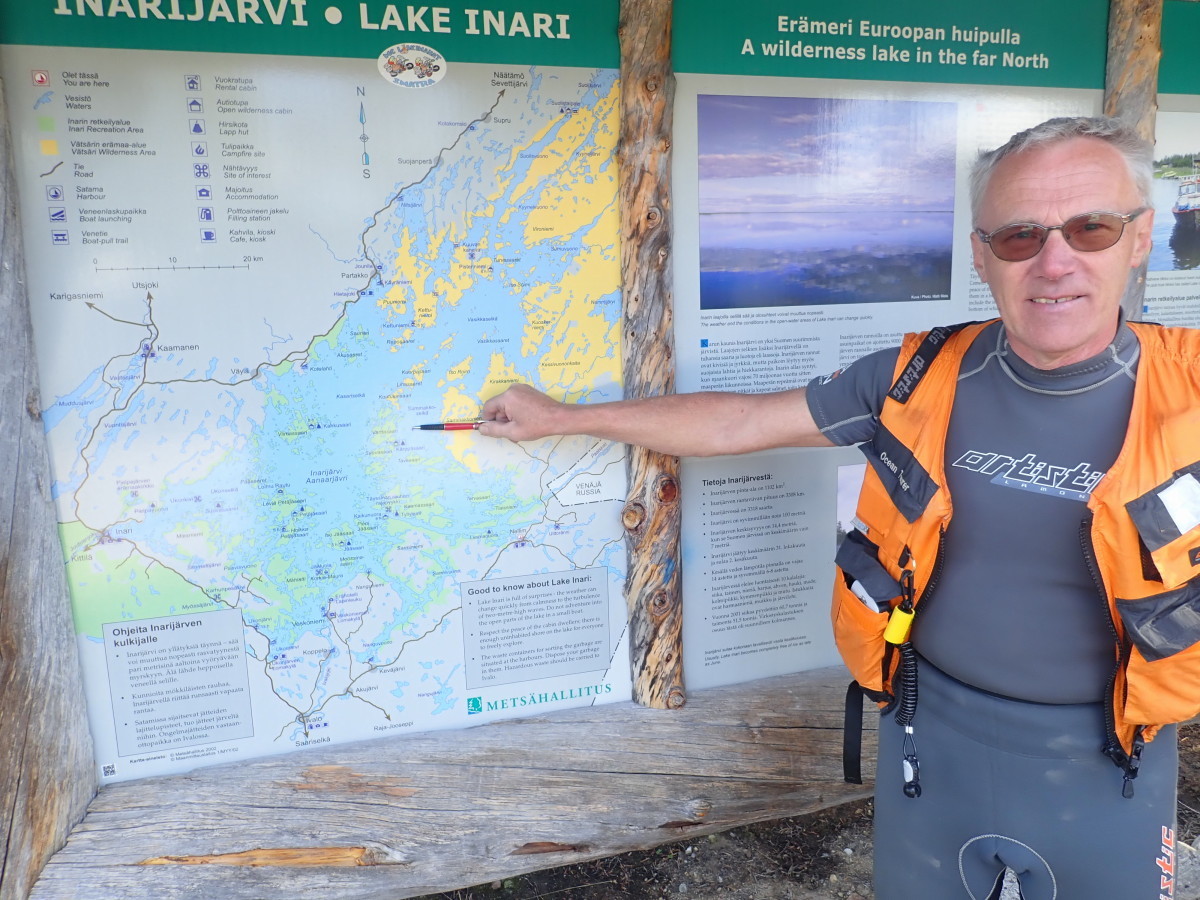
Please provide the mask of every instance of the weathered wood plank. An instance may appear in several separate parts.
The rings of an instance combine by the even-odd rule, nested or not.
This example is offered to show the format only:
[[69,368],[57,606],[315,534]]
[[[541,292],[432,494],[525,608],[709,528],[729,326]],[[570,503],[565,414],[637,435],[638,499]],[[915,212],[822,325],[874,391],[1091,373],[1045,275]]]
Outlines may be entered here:
[[[621,130],[618,151],[620,189],[623,302],[622,355],[626,397],[645,397],[674,393],[675,377],[671,281],[670,158],[674,87],[670,56],[672,0],[622,0],[619,25],[621,52]],[[634,699],[653,708],[679,708],[685,701],[682,661],[682,599],[681,595],[679,459],[631,447],[628,466],[630,489],[623,517],[629,548],[629,570],[626,584]]]
[[[870,787],[846,785],[841,781],[840,758],[845,672],[837,668],[702,692],[683,709],[667,712],[628,703],[578,709],[456,732],[423,734],[219,766],[181,776],[143,780],[106,787],[34,887],[33,900],[95,896],[107,899],[298,896],[311,889],[332,900],[408,897],[461,887],[799,813],[870,795]],[[872,758],[874,732],[869,732],[865,756]]]
[[50,477],[38,396],[11,149],[3,91],[0,87],[0,323],[0,471],[0,774],[0,899],[23,900],[46,859],[61,846],[71,826],[79,821],[96,789],[92,745],[83,704],[78,658],[54,513],[49,494]]

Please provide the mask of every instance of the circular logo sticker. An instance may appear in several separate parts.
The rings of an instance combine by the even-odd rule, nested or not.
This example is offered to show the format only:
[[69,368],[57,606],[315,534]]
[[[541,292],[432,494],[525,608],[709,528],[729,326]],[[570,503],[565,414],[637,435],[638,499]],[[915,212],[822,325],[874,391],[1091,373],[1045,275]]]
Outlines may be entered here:
[[436,84],[444,77],[447,67],[446,59],[437,51],[423,44],[411,43],[403,43],[387,48],[378,59],[378,68],[381,75],[391,83],[408,88],[424,88]]

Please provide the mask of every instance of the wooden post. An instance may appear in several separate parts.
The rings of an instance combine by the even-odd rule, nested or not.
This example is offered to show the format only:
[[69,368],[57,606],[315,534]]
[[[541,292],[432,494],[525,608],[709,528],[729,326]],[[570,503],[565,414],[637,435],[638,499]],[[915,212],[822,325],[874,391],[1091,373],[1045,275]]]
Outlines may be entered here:
[[81,819],[96,790],[93,750],[83,699],[76,641],[70,615],[62,553],[49,491],[50,479],[34,356],[6,104],[0,87],[0,351],[0,511],[0,629],[0,900],[23,900],[49,857],[64,844],[69,829]]
[[[1116,117],[1135,128],[1142,137],[1153,143],[1155,139],[1158,69],[1161,56],[1161,31],[1163,0],[1110,0],[1104,106],[1104,114]],[[1128,318],[1140,321],[1143,308],[1148,261],[1144,261],[1140,267],[1132,272],[1122,304]]]
[[1110,6],[1104,104],[1105,114],[1119,118],[1135,128],[1142,137],[1153,142],[1157,107],[1157,83],[1161,49],[1161,32],[1163,0],[1110,0]]
[[[671,266],[670,161],[674,84],[670,60],[672,0],[622,0],[620,18],[622,123],[619,146],[623,297],[622,349],[626,397],[645,397],[673,393],[675,384]],[[634,700],[653,708],[677,708],[683,705],[681,568],[679,552],[680,502],[679,459],[633,447],[628,460],[630,491],[623,518],[629,545],[629,573],[626,587]]]

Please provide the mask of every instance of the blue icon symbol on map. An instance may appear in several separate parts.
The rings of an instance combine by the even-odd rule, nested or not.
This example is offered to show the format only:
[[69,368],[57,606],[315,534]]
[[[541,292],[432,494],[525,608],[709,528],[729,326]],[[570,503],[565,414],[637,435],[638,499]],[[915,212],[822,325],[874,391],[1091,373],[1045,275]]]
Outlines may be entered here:
[[189,119],[189,129],[192,134],[205,134],[205,124],[203,119]]
[[198,113],[203,112],[203,105],[202,100],[195,98],[190,98],[187,103],[188,112]]
[[52,91],[46,91],[35,101],[33,107],[35,111],[52,100],[54,92]]
[[206,142],[192,142],[192,152],[193,156],[207,156],[207,146]]
[[207,186],[196,186],[196,195],[197,199],[210,199],[212,196],[212,189]]
[[62,185],[46,185],[46,198],[50,201],[60,201],[64,199],[64,191]]
[[214,243],[217,239],[215,230],[207,229],[203,229],[201,232],[201,241],[204,243]]
[[198,210],[199,221],[213,221],[214,217],[212,208],[208,207],[200,207]]
[[52,239],[52,243],[56,245],[65,245],[69,244],[69,233],[65,230],[52,230],[51,233]]
[[208,179],[211,173],[209,165],[205,163],[198,163],[193,166],[194,177]]
[[66,221],[66,211],[64,207],[50,207],[49,212],[50,220],[53,222],[62,222]]
[[187,75],[185,78],[185,86],[187,91],[196,91],[201,90],[201,80],[199,75]]

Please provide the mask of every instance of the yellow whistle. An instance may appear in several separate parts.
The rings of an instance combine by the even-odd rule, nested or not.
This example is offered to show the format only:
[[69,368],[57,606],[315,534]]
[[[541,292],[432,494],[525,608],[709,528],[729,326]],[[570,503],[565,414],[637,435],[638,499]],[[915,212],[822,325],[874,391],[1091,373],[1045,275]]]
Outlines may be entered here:
[[893,609],[884,633],[885,641],[896,646],[905,643],[908,639],[914,615],[914,610],[905,611],[899,605]]

